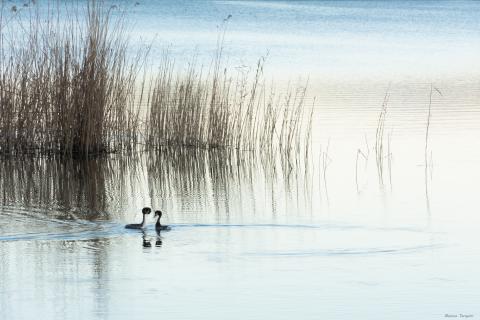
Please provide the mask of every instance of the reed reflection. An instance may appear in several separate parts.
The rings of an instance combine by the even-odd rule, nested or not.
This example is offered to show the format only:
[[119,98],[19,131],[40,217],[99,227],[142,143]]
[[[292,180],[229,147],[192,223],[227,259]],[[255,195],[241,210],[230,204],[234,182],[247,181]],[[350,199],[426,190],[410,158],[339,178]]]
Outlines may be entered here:
[[0,161],[0,200],[3,206],[9,206],[29,208],[44,208],[46,214],[59,219],[68,220],[85,219],[83,220],[109,219],[109,208],[113,202],[122,201],[123,198],[118,196],[126,192],[126,164],[122,161],[106,158],[102,158],[78,161],[49,158],[28,158],[21,161],[10,159],[4,159]]
[[161,230],[156,230],[157,235],[156,238],[155,246],[157,247],[161,247],[163,244],[163,240],[161,234]]
[[156,208],[164,208],[175,219],[175,212],[199,214],[205,213],[228,218],[232,212],[241,213],[246,212],[255,213],[260,205],[267,205],[276,211],[278,201],[288,201],[307,202],[299,196],[310,197],[311,191],[305,192],[309,185],[310,170],[308,165],[293,163],[287,169],[280,158],[266,164],[265,159],[252,152],[243,152],[221,149],[164,148],[155,152],[141,153],[134,157],[126,156],[105,157],[83,160],[66,160],[59,158],[32,157],[20,161],[13,159],[0,159],[0,202],[4,208],[22,209],[21,214],[33,211],[40,212],[48,217],[65,221],[96,221],[121,219],[128,212],[137,211],[139,206],[151,205]]
[[150,153],[146,156],[148,176],[149,193],[152,197],[153,206],[167,209],[167,212],[200,213],[214,213],[218,219],[221,214],[227,223],[231,213],[243,214],[245,212],[255,213],[260,205],[275,209],[277,205],[275,202],[284,200],[298,204],[310,201],[311,191],[306,192],[305,188],[310,186],[307,178],[311,173],[310,166],[302,163],[292,163],[288,168],[283,165],[281,159],[275,159],[267,164],[262,157],[252,152],[242,152],[223,149],[208,149],[167,148]]
[[[0,260],[0,318],[5,319],[15,318],[20,319],[30,318],[32,309],[37,310],[44,310],[44,305],[56,304],[69,305],[71,301],[81,301],[85,308],[95,314],[109,313],[109,297],[112,289],[110,281],[112,266],[116,261],[112,249],[112,244],[109,239],[94,239],[87,241],[36,241],[0,242],[0,252],[3,256]],[[52,318],[69,317],[64,308],[55,309]],[[24,305],[26,299],[30,308],[17,308]],[[16,292],[13,297],[7,292]],[[22,261],[22,265],[18,266],[18,261]],[[91,279],[88,283],[82,279]],[[36,297],[29,301],[31,295]]]

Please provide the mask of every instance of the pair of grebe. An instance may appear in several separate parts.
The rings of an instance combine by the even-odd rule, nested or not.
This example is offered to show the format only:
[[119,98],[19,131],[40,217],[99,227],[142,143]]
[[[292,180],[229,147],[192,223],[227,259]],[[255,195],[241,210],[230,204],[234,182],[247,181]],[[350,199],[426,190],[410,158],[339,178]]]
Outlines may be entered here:
[[[129,224],[125,226],[125,228],[130,229],[143,229],[145,228],[147,223],[146,220],[146,215],[150,214],[151,212],[151,208],[147,207],[146,207],[142,209],[143,218],[141,223],[139,224]],[[162,213],[160,210],[156,210],[155,213],[154,218],[158,217],[157,221],[155,225],[155,229],[158,231],[163,230],[170,230],[170,227],[166,225],[162,225],[160,222],[161,216],[162,218]]]

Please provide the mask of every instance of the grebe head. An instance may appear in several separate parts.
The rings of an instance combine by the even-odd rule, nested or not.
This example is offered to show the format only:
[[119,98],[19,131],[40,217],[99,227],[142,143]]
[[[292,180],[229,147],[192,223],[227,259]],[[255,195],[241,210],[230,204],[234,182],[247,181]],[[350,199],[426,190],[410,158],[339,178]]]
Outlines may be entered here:
[[144,207],[142,210],[142,214],[150,214],[151,212],[151,208],[147,207]]
[[163,213],[159,210],[156,210],[155,213],[154,217],[158,217],[157,216],[161,218],[162,214]]

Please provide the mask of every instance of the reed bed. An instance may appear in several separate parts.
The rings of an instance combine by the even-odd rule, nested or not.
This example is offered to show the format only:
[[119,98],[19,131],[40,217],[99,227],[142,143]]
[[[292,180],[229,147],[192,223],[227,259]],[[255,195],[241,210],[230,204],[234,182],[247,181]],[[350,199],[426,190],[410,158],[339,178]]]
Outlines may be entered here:
[[147,79],[144,67],[147,60],[147,50],[135,54],[127,53],[128,41],[124,14],[112,13],[112,8],[99,1],[90,0],[85,4],[54,4],[44,13],[32,4],[32,8],[10,9],[2,1],[0,9],[0,151],[0,155],[39,154],[60,154],[67,157],[88,156],[113,152],[166,147],[221,148],[232,150],[258,152],[268,161],[280,154],[287,168],[302,155],[308,155],[311,137],[313,107],[309,113],[305,104],[306,86],[291,87],[282,96],[267,88],[263,75],[265,59],[260,59],[252,72],[231,73],[222,61],[224,32],[220,32],[218,49],[207,72],[193,61],[186,70],[175,66],[173,59],[164,58],[154,76]]

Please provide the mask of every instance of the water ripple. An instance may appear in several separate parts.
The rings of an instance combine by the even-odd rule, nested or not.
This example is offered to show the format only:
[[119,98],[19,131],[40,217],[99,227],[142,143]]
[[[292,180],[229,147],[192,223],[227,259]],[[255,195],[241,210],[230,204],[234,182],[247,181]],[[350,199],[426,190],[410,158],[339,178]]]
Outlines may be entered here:
[[344,255],[348,256],[355,255],[374,255],[399,254],[414,253],[429,250],[433,250],[446,247],[446,245],[440,244],[430,244],[428,245],[423,245],[404,247],[367,248],[360,248],[354,249],[350,248],[338,249],[327,249],[323,250],[307,251],[263,252],[251,252],[245,253],[245,255],[252,256],[279,257],[302,257],[325,256],[340,256]]

